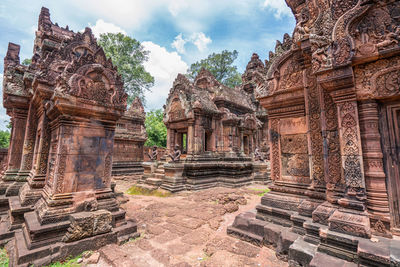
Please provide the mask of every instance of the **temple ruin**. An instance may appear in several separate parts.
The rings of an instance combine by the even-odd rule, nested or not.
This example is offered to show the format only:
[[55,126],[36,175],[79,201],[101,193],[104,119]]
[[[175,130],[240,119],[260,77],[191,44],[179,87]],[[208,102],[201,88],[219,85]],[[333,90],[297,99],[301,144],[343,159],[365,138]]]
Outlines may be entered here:
[[135,98],[135,99],[129,108],[117,122],[117,127],[115,131],[113,153],[113,158],[112,175],[115,180],[120,179],[128,180],[133,182],[138,180],[143,173],[143,169],[142,164],[144,160],[144,144],[147,139],[146,129],[144,125],[146,113],[144,112],[144,108],[139,98]]
[[145,174],[140,182],[151,188],[161,187],[172,192],[184,190],[196,190],[219,186],[236,187],[249,184],[253,182],[267,183],[269,179],[269,164],[260,158],[256,162],[253,158],[255,149],[260,154],[268,154],[267,135],[267,127],[268,123],[266,110],[261,107],[255,97],[254,81],[264,72],[264,65],[255,54],[248,65],[243,78],[243,85],[237,88],[229,88],[218,82],[208,70],[202,69],[192,83],[183,75],[179,74],[170,91],[164,113],[164,122],[167,127],[167,151],[178,154],[177,156],[171,155],[162,160],[144,164]]
[[[29,66],[20,65],[19,46],[10,42],[4,62],[3,103],[12,122],[11,141],[1,172],[0,189],[0,246],[8,242],[11,266],[42,265],[112,243],[120,243],[138,235],[136,221],[125,216],[111,179],[124,179],[150,189],[161,188],[172,192],[204,189],[220,186],[233,188],[257,182],[265,184],[272,178],[271,191],[263,196],[254,210],[239,214],[226,233],[260,246],[274,247],[279,258],[288,261],[291,266],[400,266],[400,1],[390,0],[285,0],[297,19],[293,35],[285,34],[264,63],[253,53],[242,77],[242,85],[231,89],[220,83],[209,71],[202,69],[193,81],[179,74],[170,90],[164,112],[164,122],[167,127],[167,150],[161,157],[155,146],[148,154],[149,161],[144,163],[144,143],[147,137],[144,125],[145,114],[141,101],[137,98],[127,110],[127,98],[121,78],[88,27],[81,34],[51,23],[49,9],[41,8],[32,61]],[[160,213],[167,213],[172,217],[160,222],[161,228],[152,228],[166,239],[190,235],[195,231],[185,232],[184,225],[189,221],[196,230],[205,222],[199,217],[211,217],[222,208],[211,205],[207,196],[201,208],[195,198],[185,204],[190,205],[184,217],[178,208],[158,209],[166,203],[151,204],[158,212],[151,210],[142,218],[148,218]],[[208,241],[222,244],[223,237]],[[220,221],[209,223],[219,230]],[[243,244],[231,250],[242,250]],[[158,256],[161,250],[152,250]]]
[[322,266],[328,263],[338,266],[354,266],[350,262],[364,266],[398,266],[400,262],[400,242],[390,238],[394,235],[399,235],[400,217],[399,201],[400,165],[400,123],[400,63],[400,1],[332,1],[286,0],[296,18],[297,23],[292,36],[285,35],[283,42],[278,42],[275,51],[266,62],[264,81],[257,86],[258,99],[263,107],[268,110],[272,185],[271,192],[262,197],[256,213],[248,212],[238,216],[228,233],[260,245],[273,245],[281,257],[286,257],[293,266]]
[[117,167],[129,160],[140,161],[143,157],[133,158],[123,154],[124,145],[118,145],[117,161],[113,161],[114,135],[117,131],[118,141],[124,140],[123,129],[116,130],[118,124],[124,124],[130,132],[137,131],[137,139],[133,140],[131,135],[127,134],[126,142],[132,147],[137,144],[137,154],[142,150],[145,137],[143,127],[142,108],[136,103],[125,114],[127,97],[119,74],[97,43],[89,27],[82,33],[76,33],[51,22],[49,9],[42,8],[39,18],[31,66],[20,65],[18,45],[10,43],[4,62],[3,103],[12,122],[11,140],[8,155],[7,169],[0,183],[0,206],[1,210],[0,237],[1,244],[8,240],[13,248],[10,252],[10,265],[45,265],[53,261],[110,243],[117,243],[138,235],[136,221],[125,219],[125,211],[119,208],[119,203],[111,186],[111,175],[113,164]]

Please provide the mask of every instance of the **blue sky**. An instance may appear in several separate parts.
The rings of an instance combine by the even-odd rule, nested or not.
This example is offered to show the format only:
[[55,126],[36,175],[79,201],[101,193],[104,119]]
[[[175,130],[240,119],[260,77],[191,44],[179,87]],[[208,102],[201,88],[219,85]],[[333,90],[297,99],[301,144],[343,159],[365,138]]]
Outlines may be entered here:
[[[93,0],[43,1],[1,0],[0,8],[0,73],[3,74],[3,59],[9,42],[13,42],[21,45],[21,60],[31,57],[39,13],[42,6],[49,8],[52,22],[57,23],[61,26],[69,25],[70,30],[80,31],[88,26],[92,28],[95,35],[105,32],[122,32],[140,41],[150,53],[150,59],[145,65],[146,69],[155,77],[155,85],[150,92],[146,94],[147,104],[146,109],[161,108],[165,101],[173,81],[178,73],[184,73],[190,64],[205,57],[214,52],[219,52],[225,49],[232,50],[236,49],[240,53],[235,63],[242,73],[253,52],[257,52],[262,60],[266,59],[269,51],[274,49],[277,38],[281,40],[285,32],[291,34],[295,24],[294,17],[283,0],[111,0]],[[5,129],[3,120],[8,118],[3,108],[0,108],[0,129]]]

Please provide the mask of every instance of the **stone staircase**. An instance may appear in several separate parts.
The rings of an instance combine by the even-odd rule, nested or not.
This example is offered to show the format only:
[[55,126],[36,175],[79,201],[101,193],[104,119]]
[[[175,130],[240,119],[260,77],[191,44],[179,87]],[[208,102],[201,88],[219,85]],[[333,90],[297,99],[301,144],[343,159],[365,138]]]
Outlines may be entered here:
[[153,174],[153,176],[146,179],[145,183],[151,187],[157,188],[160,186],[165,175],[164,164],[165,162],[161,161],[160,163],[159,161],[157,168]]
[[162,158],[161,160],[156,163],[157,165],[156,169],[150,173],[145,173],[137,185],[142,188],[153,190],[158,189],[161,185],[165,176],[165,171],[164,166],[167,162],[166,158]]

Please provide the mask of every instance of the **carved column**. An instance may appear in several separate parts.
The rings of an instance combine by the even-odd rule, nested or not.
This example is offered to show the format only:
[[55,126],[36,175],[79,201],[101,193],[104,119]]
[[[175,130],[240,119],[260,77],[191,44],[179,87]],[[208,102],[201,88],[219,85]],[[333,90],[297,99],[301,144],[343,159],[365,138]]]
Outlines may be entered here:
[[188,135],[187,142],[187,154],[189,155],[193,154],[193,150],[194,134],[194,121],[189,121],[188,124],[188,130],[187,137]]
[[316,81],[316,78],[310,74],[310,69],[305,70],[305,82],[306,86],[305,91],[305,102],[306,116],[308,120],[308,137],[310,165],[310,171],[311,183],[310,190],[306,194],[313,198],[324,199],[325,183],[324,175],[323,154],[322,128],[321,123],[321,112],[319,92]]
[[240,153],[243,154],[244,154],[244,139],[243,132],[243,128],[239,128],[239,137]]
[[344,197],[338,200],[338,204],[343,207],[335,211],[329,219],[329,229],[331,230],[368,238],[371,236],[370,221],[365,211],[366,207],[365,204],[366,196],[363,163],[361,141],[357,103],[353,94],[353,88],[348,88],[345,93],[341,92],[334,92],[338,113],[338,119],[340,142],[342,161],[342,173],[346,184],[346,188]]
[[346,184],[345,198],[338,201],[340,205],[361,210],[365,210],[365,201],[366,197],[363,164],[362,151],[360,133],[357,102],[353,100],[338,103],[338,114],[339,130],[341,146],[342,164],[343,173]]
[[23,186],[19,195],[20,201],[22,206],[31,205],[35,203],[40,198],[41,194],[41,190],[45,184],[45,179],[47,168],[49,153],[50,146],[51,132],[50,128],[48,124],[48,119],[45,113],[44,107],[40,107],[38,114],[39,119],[38,126],[38,133],[36,136],[36,143],[34,157],[33,165],[28,178],[27,179],[28,182]]
[[312,217],[313,212],[322,202],[325,198],[325,180],[324,176],[323,153],[322,127],[321,124],[321,110],[319,92],[316,81],[316,78],[310,73],[311,69],[306,69],[304,72],[304,83],[306,86],[304,90],[305,100],[305,107],[308,130],[307,134],[310,171],[311,184],[305,194],[311,198],[302,202],[299,207],[299,213],[304,216]]
[[322,110],[321,109],[322,123],[323,142],[324,158],[324,172],[327,186],[326,197],[327,201],[333,204],[337,204],[338,199],[342,198],[343,196],[345,184],[341,170],[341,158],[338,125],[337,107],[330,94],[321,88],[320,89],[321,104]]
[[386,177],[383,167],[383,155],[380,140],[381,142],[381,136],[379,132],[379,128],[378,105],[375,100],[362,101],[359,106],[360,125],[365,175],[365,180],[368,198],[367,201],[367,208],[371,215],[370,216],[372,229],[375,234],[382,235],[390,237],[390,219],[389,210],[388,195],[385,181]]
[[25,138],[23,147],[23,151],[20,170],[19,169],[17,180],[21,182],[25,182],[28,175],[32,167],[33,162],[36,139],[37,124],[38,124],[36,108],[35,104],[31,101],[27,120],[25,132]]
[[269,137],[270,143],[270,151],[271,171],[271,179],[275,181],[280,180],[280,154],[279,133],[279,120],[274,118],[269,120],[270,138]]
[[3,178],[4,181],[14,181],[16,177],[17,173],[20,168],[24,141],[25,130],[27,117],[28,113],[28,110],[15,108],[12,111],[12,135],[10,139],[9,153],[8,160],[8,167],[4,177]]

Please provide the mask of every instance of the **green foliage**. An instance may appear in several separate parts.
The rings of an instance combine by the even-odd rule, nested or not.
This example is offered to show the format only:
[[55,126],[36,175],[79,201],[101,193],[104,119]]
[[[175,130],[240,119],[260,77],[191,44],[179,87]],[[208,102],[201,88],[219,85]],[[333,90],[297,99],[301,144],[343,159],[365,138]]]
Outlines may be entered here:
[[10,130],[0,130],[0,148],[7,148],[9,147],[10,139],[10,132],[12,127],[10,122],[5,121],[3,122],[8,124],[7,125],[6,127]]
[[171,196],[171,193],[167,191],[162,191],[158,189],[156,190],[152,190],[139,187],[135,186],[130,187],[126,193],[130,195],[141,195],[150,196],[163,197],[167,197]]
[[118,67],[118,73],[121,75],[124,82],[124,87],[128,95],[128,102],[131,103],[135,97],[139,97],[142,101],[142,103],[145,103],[144,94],[148,90],[154,85],[154,77],[144,69],[143,63],[147,61],[149,52],[144,49],[140,42],[135,39],[120,33],[115,34],[113,33],[108,33],[106,34],[101,34],[98,43],[104,50],[107,57],[111,58],[114,65]]
[[53,263],[47,266],[48,267],[78,267],[82,265],[78,263],[78,259],[81,258],[82,258],[82,254],[81,254],[75,257],[74,258],[70,257],[63,261]]
[[167,130],[165,125],[163,122],[163,111],[160,109],[156,109],[158,110],[153,110],[147,113],[146,116],[145,124],[148,137],[148,138],[145,144],[147,146],[153,146],[155,145],[159,147],[166,147],[167,139]]
[[10,133],[11,132],[7,131],[0,130],[0,148],[7,148],[9,147],[10,139]]
[[5,267],[9,266],[9,259],[7,253],[7,252],[4,248],[0,248],[0,267]]
[[258,192],[260,192],[256,194],[259,196],[263,196],[271,190],[268,188],[264,189],[254,188],[250,188],[250,189]]
[[32,62],[32,60],[27,58],[22,61],[22,65],[29,66]]
[[211,72],[215,77],[219,81],[225,85],[229,87],[234,87],[241,84],[241,74],[237,71],[237,67],[231,64],[237,59],[238,53],[236,50],[232,51],[223,50],[221,53],[214,53],[210,55],[205,59],[204,59],[192,64],[188,70],[188,74],[189,78],[194,79],[198,73],[203,67]]

